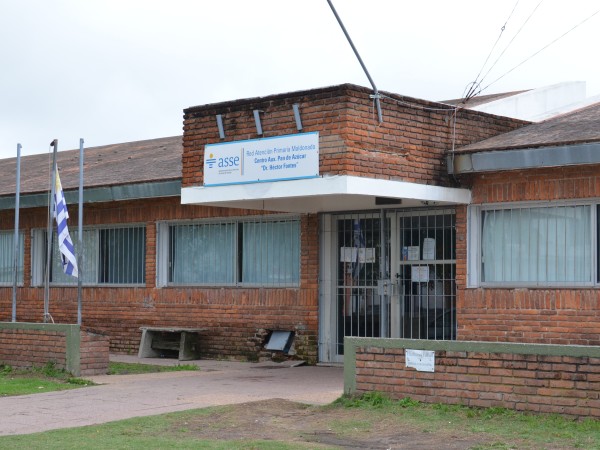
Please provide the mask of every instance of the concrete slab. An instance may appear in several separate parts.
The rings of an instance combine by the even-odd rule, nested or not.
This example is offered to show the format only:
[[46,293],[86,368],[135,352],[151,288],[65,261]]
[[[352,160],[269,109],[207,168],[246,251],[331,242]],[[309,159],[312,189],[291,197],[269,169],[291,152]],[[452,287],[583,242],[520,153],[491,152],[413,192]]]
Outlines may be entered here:
[[[3,411],[0,423],[0,435],[25,434],[55,429],[97,424],[128,418],[160,414],[168,412],[278,398],[310,404],[328,404],[343,394],[343,369],[338,367],[303,366],[291,367],[292,363],[248,363],[229,361],[198,360],[184,362],[199,365],[200,371],[174,372],[134,375],[108,375],[89,377],[97,386],[66,391],[0,398],[0,407]],[[111,360],[169,365],[181,363],[177,360],[144,358],[143,361],[134,356],[114,355]]]

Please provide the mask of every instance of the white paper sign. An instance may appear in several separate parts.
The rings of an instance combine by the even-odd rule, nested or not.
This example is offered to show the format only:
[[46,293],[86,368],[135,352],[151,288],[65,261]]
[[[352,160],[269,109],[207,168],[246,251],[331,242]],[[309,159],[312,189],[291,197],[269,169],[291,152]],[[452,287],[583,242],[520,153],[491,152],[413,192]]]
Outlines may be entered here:
[[429,266],[418,266],[412,265],[411,268],[411,281],[414,282],[429,282]]
[[270,181],[279,181],[292,179],[313,178],[319,176],[319,132],[313,132],[268,138],[238,141],[206,145],[204,155],[204,186],[252,183]]
[[418,371],[430,372],[434,372],[435,360],[435,351],[417,350],[413,350],[405,349],[405,355],[406,367],[410,367],[414,368]]
[[407,249],[407,260],[412,261],[421,259],[420,258],[420,247],[418,246],[408,246]]
[[364,248],[362,247],[357,249],[356,247],[340,247],[340,262],[349,262],[353,263],[357,261],[357,250],[358,252],[358,263],[375,263],[375,248]]
[[435,258],[435,239],[431,238],[425,238],[423,244],[423,260],[434,260]]

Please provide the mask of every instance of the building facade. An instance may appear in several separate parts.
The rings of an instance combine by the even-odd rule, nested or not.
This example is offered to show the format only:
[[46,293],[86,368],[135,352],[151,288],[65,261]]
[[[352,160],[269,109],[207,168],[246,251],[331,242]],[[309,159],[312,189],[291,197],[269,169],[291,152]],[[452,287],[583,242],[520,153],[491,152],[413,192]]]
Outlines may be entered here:
[[598,244],[598,204],[600,196],[600,131],[600,104],[595,104],[568,114],[464,147],[453,156],[452,172],[472,193],[472,201],[463,214],[466,240],[459,245],[466,256],[464,269],[468,276],[459,288],[460,338],[467,340],[583,345],[600,345]]
[[[456,111],[438,104],[391,95],[384,98],[384,123],[377,123],[369,90],[351,84],[324,89],[194,107],[185,110],[182,191],[182,204],[259,210],[267,217],[293,214],[308,221],[311,247],[301,247],[299,285],[286,287],[293,291],[310,287],[312,298],[307,304],[316,316],[311,335],[317,344],[319,361],[341,362],[343,353],[343,337],[348,335],[440,339],[457,339],[456,285],[465,274],[458,271],[457,221],[471,195],[448,176],[445,158],[447,150],[523,126],[525,122],[463,110]],[[300,172],[297,179],[286,175],[274,180],[230,181],[220,182],[211,174],[210,159],[239,141],[239,150],[251,147],[255,140],[273,143],[264,148],[277,154],[278,138],[293,139],[306,133],[318,133],[318,164],[316,176],[305,178]],[[278,329],[297,331],[288,325]],[[305,273],[305,269],[313,267],[315,272]],[[267,233],[265,240],[276,240]],[[232,299],[240,292],[232,290]]]
[[[386,93],[382,101],[384,122],[378,123],[370,90],[352,84],[186,108],[183,137],[91,148],[86,153],[83,249],[83,325],[109,334],[112,352],[137,351],[142,326],[171,326],[202,328],[202,355],[209,357],[239,357],[251,359],[267,355],[263,344],[273,331],[289,331],[293,337],[292,353],[311,362],[341,362],[344,335],[430,339],[473,339],[481,319],[470,306],[481,291],[467,292],[467,205],[480,198],[479,190],[448,175],[447,152],[523,127],[525,122]],[[42,321],[47,211],[43,195],[49,160],[41,156],[22,158],[23,176],[17,321]],[[9,275],[14,221],[14,183],[7,174],[0,189],[0,245],[6,258],[0,261],[0,320],[10,321],[12,283]],[[75,283],[60,272],[55,250],[50,281],[50,312],[55,322],[75,322],[77,309]],[[220,167],[219,176],[207,172],[235,161],[236,144],[243,157],[254,145],[264,155],[253,154],[244,170],[266,164],[271,175],[238,179],[232,168]],[[71,195],[77,183],[76,152],[60,152],[59,165],[72,219],[78,216]],[[309,171],[296,170],[295,156],[310,160]],[[303,140],[297,153],[275,154]],[[14,174],[14,160],[8,160],[1,171]],[[284,176],[277,169],[285,164],[291,168]],[[292,158],[278,164],[277,156]]]

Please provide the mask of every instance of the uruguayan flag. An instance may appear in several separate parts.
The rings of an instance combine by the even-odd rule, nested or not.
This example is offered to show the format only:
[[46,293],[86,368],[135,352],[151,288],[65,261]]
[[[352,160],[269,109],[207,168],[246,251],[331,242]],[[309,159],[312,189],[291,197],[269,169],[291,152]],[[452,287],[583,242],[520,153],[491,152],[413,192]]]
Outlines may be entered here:
[[58,236],[58,241],[64,273],[78,278],[78,271],[74,248],[68,229],[67,224],[68,214],[61,183],[57,168],[56,172],[55,193],[55,216],[57,224]]

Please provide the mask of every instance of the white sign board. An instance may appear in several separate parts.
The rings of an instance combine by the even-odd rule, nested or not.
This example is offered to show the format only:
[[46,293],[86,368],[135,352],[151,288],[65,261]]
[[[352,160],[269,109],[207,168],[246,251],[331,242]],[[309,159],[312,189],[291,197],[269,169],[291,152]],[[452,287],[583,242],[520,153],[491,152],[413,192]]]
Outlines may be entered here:
[[435,351],[417,350],[413,350],[405,349],[405,357],[406,367],[410,367],[414,368],[418,371],[430,372],[434,372],[435,358]]
[[204,185],[208,186],[276,181],[319,177],[319,132],[311,132],[284,136],[205,145],[204,157]]

